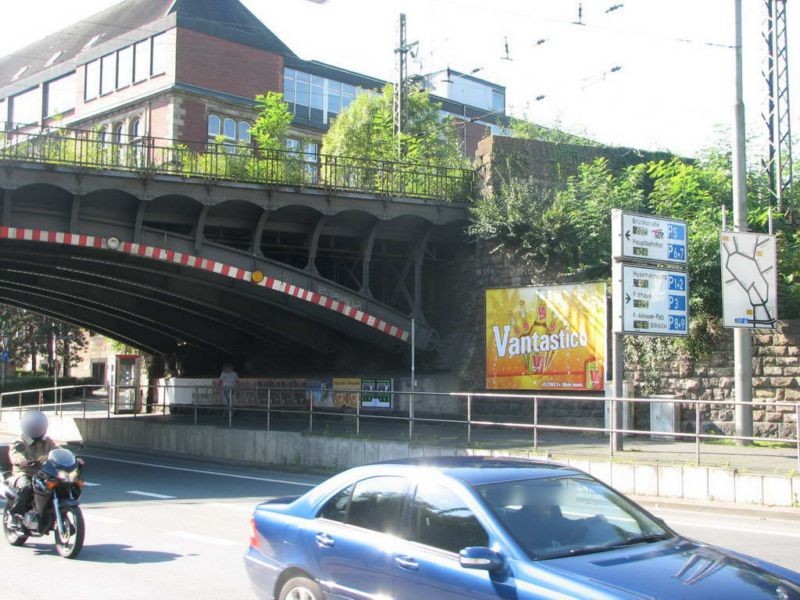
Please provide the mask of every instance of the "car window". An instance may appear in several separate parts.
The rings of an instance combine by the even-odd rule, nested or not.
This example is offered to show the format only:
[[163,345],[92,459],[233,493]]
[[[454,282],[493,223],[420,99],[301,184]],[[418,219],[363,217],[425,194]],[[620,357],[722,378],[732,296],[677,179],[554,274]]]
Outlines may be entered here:
[[409,540],[451,552],[458,552],[464,548],[474,546],[488,547],[488,535],[472,512],[466,507],[464,502],[452,491],[440,485],[422,482],[417,488],[411,510],[411,527]]
[[507,530],[533,559],[548,558],[596,551],[649,539],[671,536],[666,530],[620,495],[596,481],[584,478],[559,476],[559,477],[524,480],[477,486],[476,490]]
[[398,531],[407,483],[405,479],[400,477],[372,477],[356,483],[352,493],[345,523],[384,533],[394,534]]
[[331,498],[323,507],[317,515],[320,518],[324,518],[340,522],[344,522],[347,515],[347,510],[353,489],[351,484]]

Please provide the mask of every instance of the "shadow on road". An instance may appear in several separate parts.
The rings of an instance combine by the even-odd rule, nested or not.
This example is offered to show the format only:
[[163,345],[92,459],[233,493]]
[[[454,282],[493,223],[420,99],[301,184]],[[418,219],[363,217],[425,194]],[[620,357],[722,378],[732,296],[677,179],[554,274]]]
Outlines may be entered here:
[[[180,554],[157,551],[135,550],[130,545],[116,544],[97,544],[84,546],[80,554],[75,560],[82,562],[90,562],[114,564],[134,564],[157,563],[174,561],[180,558],[197,555],[193,554]],[[35,555],[56,555],[56,550],[52,545],[44,544],[31,545]]]

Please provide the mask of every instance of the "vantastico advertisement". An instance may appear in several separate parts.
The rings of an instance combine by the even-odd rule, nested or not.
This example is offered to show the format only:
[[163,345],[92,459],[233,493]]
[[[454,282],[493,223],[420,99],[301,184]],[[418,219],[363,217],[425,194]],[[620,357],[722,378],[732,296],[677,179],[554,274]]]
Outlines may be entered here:
[[487,389],[556,390],[582,391],[604,389],[606,343],[606,285],[602,283],[557,286],[492,289],[486,289],[486,385]]

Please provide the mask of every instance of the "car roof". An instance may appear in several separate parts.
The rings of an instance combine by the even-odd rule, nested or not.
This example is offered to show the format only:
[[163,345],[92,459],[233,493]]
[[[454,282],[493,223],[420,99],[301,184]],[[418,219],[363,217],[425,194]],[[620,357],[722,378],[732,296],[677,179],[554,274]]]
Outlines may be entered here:
[[441,456],[393,460],[369,465],[368,469],[384,473],[388,469],[400,471],[409,471],[421,469],[436,470],[447,476],[461,480],[472,486],[527,479],[547,478],[557,476],[586,476],[583,472],[567,466],[549,462],[518,458],[504,458],[488,456]]

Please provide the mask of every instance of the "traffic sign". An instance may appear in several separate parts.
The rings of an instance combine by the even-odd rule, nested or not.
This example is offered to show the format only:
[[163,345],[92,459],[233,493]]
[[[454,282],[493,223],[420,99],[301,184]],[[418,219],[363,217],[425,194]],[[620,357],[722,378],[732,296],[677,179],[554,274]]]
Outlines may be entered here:
[[615,316],[615,332],[630,334],[684,336],[688,335],[689,326],[688,309],[688,275],[684,272],[616,263],[614,268],[615,292],[621,296],[614,299],[614,305],[619,312]]
[[0,355],[0,361],[5,362],[9,362],[10,358],[9,352],[7,351],[3,351]]
[[720,236],[720,248],[722,275],[723,321],[724,327],[740,327],[758,329],[774,329],[777,324],[777,280],[776,239],[774,235],[756,233],[723,231]]
[[613,259],[632,260],[639,262],[664,263],[686,265],[688,256],[688,227],[686,221],[625,212],[615,208],[612,212],[612,239]]

